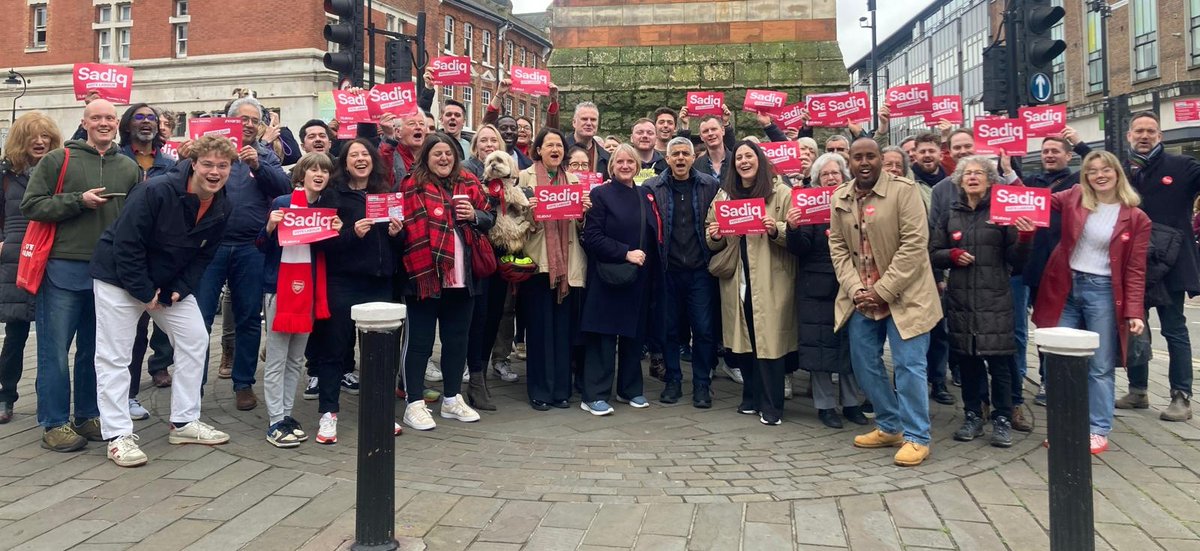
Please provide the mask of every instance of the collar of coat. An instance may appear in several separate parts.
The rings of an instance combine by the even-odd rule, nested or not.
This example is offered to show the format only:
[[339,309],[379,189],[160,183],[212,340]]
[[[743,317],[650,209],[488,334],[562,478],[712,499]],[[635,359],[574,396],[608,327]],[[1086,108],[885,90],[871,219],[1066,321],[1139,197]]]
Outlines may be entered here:
[[[877,196],[886,198],[889,192],[894,186],[906,183],[910,185],[916,185],[910,180],[894,176],[886,172],[881,172],[878,180],[871,190]],[[857,188],[856,179],[841,187],[842,191],[837,194],[838,199],[843,201],[852,202],[855,200],[855,191]]]

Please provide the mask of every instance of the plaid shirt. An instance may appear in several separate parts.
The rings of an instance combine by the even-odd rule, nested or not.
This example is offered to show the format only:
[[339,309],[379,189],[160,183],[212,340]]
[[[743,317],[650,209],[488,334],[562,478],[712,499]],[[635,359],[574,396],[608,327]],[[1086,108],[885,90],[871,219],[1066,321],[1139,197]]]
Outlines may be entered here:
[[[862,190],[855,188],[856,195],[857,215],[860,228],[860,238],[861,262],[858,266],[859,276],[868,290],[872,289],[881,276],[874,258],[868,235],[868,226],[873,218],[869,214],[873,214],[874,206],[864,205],[872,190]],[[889,307],[885,302],[875,308],[865,311],[860,311],[864,315],[875,320],[881,320],[887,318],[890,314]]]

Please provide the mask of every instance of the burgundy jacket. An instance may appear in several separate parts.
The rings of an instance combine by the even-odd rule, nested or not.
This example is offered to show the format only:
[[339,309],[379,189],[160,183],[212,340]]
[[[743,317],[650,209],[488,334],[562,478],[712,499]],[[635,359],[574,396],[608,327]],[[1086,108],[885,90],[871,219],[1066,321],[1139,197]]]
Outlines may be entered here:
[[[1113,297],[1120,342],[1120,365],[1124,365],[1128,335],[1127,319],[1144,319],[1145,272],[1151,231],[1150,218],[1140,209],[1121,206],[1109,248]],[[1041,281],[1032,318],[1037,327],[1057,327],[1072,286],[1072,273],[1069,263],[1071,254],[1082,233],[1089,211],[1082,206],[1082,185],[1052,194],[1052,208],[1061,212],[1062,237],[1048,260]]]

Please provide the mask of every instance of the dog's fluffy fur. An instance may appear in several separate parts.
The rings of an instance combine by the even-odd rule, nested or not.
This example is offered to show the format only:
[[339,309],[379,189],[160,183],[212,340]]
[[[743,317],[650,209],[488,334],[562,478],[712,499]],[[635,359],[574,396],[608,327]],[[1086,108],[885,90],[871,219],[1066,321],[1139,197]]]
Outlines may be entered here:
[[529,209],[529,202],[523,191],[517,186],[518,176],[518,165],[511,155],[500,149],[488,155],[484,162],[483,182],[486,186],[494,180],[501,180],[503,184],[504,212],[497,212],[495,224],[489,233],[493,245],[511,254],[522,250],[530,227],[526,214]]

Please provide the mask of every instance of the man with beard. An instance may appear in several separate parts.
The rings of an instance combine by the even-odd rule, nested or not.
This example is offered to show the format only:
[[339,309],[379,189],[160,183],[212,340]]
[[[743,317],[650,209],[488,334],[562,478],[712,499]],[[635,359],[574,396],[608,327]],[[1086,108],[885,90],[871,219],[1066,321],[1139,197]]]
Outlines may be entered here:
[[632,128],[630,141],[638,155],[641,166],[641,171],[635,178],[635,183],[639,184],[668,169],[666,161],[660,153],[654,149],[657,132],[654,122],[647,118],[642,118],[635,122]]
[[590,171],[608,174],[608,153],[597,141],[595,137],[599,124],[599,112],[597,106],[588,100],[577,104],[575,109],[572,122],[573,132],[567,135],[563,150],[568,151],[577,144],[589,155]]

